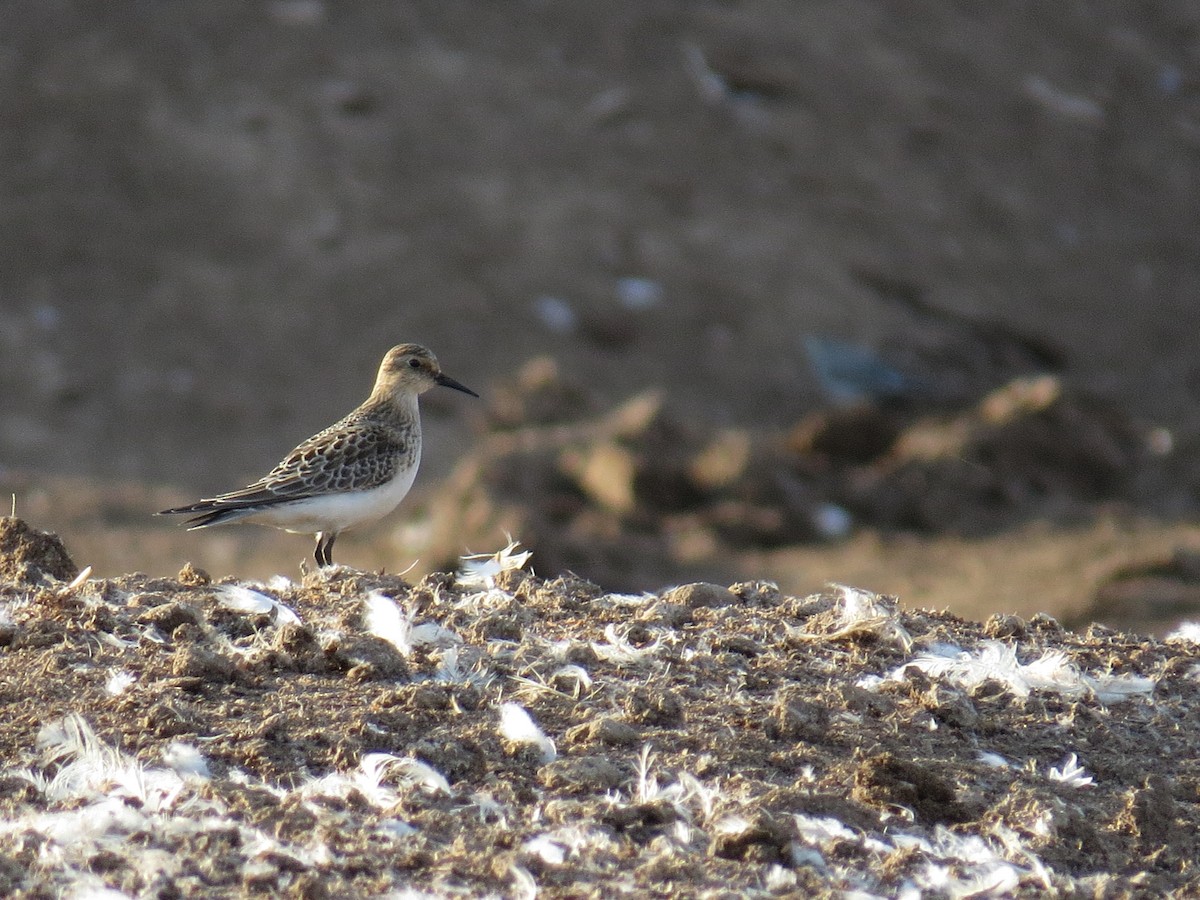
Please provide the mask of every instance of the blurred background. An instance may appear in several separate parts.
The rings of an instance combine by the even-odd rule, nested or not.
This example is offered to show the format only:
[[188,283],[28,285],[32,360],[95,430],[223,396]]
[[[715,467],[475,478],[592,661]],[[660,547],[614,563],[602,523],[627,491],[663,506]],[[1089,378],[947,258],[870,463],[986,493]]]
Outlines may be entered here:
[[615,590],[652,590],[685,579],[771,578],[796,593],[835,579],[970,615],[1047,610],[1071,622],[1162,629],[1200,606],[1197,326],[1200,322],[1200,8],[1194,4],[790,2],[276,2],[128,3],[10,0],[0,11],[0,487],[30,524],[62,534],[77,562],[102,574],[175,572],[188,559],[220,576],[295,575],[309,540],[252,527],[189,534],[149,513],[257,479],[293,446],[364,399],[382,353],[401,340],[427,343],[450,374],[485,395],[427,394],[425,458],[415,494],[385,523],[339,542],[339,560],[360,567],[430,570],[465,550],[494,551],[510,533],[532,549],[540,574],[570,569]]

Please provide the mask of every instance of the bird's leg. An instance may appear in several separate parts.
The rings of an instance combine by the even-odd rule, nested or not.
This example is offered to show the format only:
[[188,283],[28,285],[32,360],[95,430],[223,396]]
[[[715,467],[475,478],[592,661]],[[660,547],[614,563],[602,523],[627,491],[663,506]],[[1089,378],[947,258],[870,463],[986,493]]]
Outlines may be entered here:
[[321,532],[317,534],[317,542],[314,555],[319,568],[332,566],[332,548],[337,536],[337,532]]

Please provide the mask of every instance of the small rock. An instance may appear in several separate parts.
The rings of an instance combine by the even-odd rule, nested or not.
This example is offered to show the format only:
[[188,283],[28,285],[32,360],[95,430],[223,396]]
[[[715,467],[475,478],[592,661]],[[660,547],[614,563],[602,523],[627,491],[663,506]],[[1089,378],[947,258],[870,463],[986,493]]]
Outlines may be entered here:
[[702,607],[724,607],[738,604],[738,597],[726,588],[715,584],[699,582],[673,588],[662,595],[662,599],[667,602],[679,604],[693,610]]
[[212,579],[208,573],[204,570],[194,566],[190,561],[183,566],[178,575],[177,579],[180,583],[190,587],[205,586],[211,584]]
[[669,690],[656,689],[646,686],[636,686],[626,699],[624,706],[626,712],[636,723],[663,726],[677,726],[684,722],[684,704],[678,694]]
[[963,691],[939,686],[927,695],[925,707],[940,720],[951,726],[970,731],[976,730],[980,723],[980,716],[974,705]]
[[141,624],[157,627],[164,635],[171,635],[177,627],[184,624],[199,625],[203,620],[203,616],[200,610],[190,604],[179,602],[167,602],[150,608],[137,617],[137,621]]
[[774,740],[795,741],[802,741],[810,743],[820,743],[829,736],[829,710],[822,705],[797,697],[780,694],[772,710],[771,716],[766,725],[766,734]]
[[564,459],[563,468],[577,480],[581,489],[598,505],[614,513],[627,514],[633,511],[637,502],[634,485],[638,469],[637,461],[631,452],[615,443],[604,443],[594,447],[581,458],[569,453]]
[[175,654],[172,665],[172,673],[178,677],[197,677],[212,681],[232,681],[236,670],[235,663],[228,657],[194,645],[180,648]]
[[566,735],[568,743],[575,744],[597,742],[614,746],[626,746],[636,744],[641,738],[641,731],[633,726],[613,717],[605,717],[577,726],[569,730]]
[[709,855],[721,858],[753,861],[763,863],[774,863],[787,858],[787,849],[794,840],[794,831],[786,821],[763,813],[741,830],[718,833],[709,847]]
[[882,807],[898,805],[912,810],[919,821],[930,823],[952,823],[966,821],[969,813],[958,799],[953,784],[943,777],[944,773],[933,766],[895,757],[888,752],[865,758],[855,773],[852,797],[859,802]]
[[1029,619],[1028,625],[1029,629],[1039,632],[1048,633],[1060,633],[1065,630],[1061,624],[1052,616],[1048,614],[1038,612]]
[[472,624],[468,630],[468,634],[472,639],[482,643],[492,640],[501,640],[515,642],[520,642],[522,634],[522,625],[514,617],[500,613],[494,613],[478,620]]
[[763,606],[775,606],[781,601],[782,595],[778,585],[769,581],[758,580],[754,581],[736,583],[730,586],[729,590],[745,604],[758,607]]
[[392,644],[372,636],[345,636],[333,650],[332,656],[336,663],[347,668],[347,675],[352,681],[359,682],[380,679],[403,679],[409,677],[408,663]]
[[714,646],[719,650],[747,657],[753,657],[759,655],[762,651],[762,647],[754,640],[744,635],[732,635],[718,641]]
[[994,614],[989,617],[984,626],[985,633],[989,638],[997,639],[1013,637],[1020,638],[1026,635],[1026,622],[1020,617],[1015,615],[999,614]]
[[583,790],[589,793],[600,793],[618,788],[626,779],[626,774],[616,764],[602,757],[561,758],[538,769],[538,779],[547,789],[554,790],[570,789]]
[[647,617],[649,621],[674,629],[679,628],[693,621],[693,614],[691,608],[683,604],[661,601],[649,608]]

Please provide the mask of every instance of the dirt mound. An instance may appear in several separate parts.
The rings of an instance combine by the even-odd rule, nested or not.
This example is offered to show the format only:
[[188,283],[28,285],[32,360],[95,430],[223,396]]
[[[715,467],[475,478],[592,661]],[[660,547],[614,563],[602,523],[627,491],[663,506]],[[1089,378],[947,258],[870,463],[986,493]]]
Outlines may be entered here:
[[1119,621],[1129,616],[1131,610],[1136,610],[1146,627],[1169,628],[1182,618],[1195,617],[1200,609],[1200,553],[1184,548],[1177,548],[1169,557],[1150,560],[1123,567],[1112,573],[1097,589],[1093,603],[1071,620],[1079,624],[1094,621]]
[[[505,533],[520,535],[551,571],[570,570],[618,588],[633,588],[672,572],[695,578],[713,577],[711,561],[747,549],[781,547],[843,537],[855,527],[969,536],[991,533],[1034,519],[1070,522],[1112,503],[1140,504],[1145,473],[1157,464],[1150,433],[1115,408],[1077,393],[1052,376],[1018,379],[958,412],[894,404],[865,404],[813,413],[782,436],[698,427],[677,416],[659,393],[644,393],[605,415],[579,420],[579,391],[561,381],[550,364],[540,363],[501,390],[492,417],[494,429],[463,462],[434,499],[430,558],[450,563],[461,546],[492,546]],[[512,428],[522,414],[538,425]]]
[[69,581],[80,573],[57,535],[32,529],[24,520],[14,517],[0,517],[0,580],[11,583],[24,584],[38,584],[46,582],[46,576],[62,581]]
[[892,599],[845,587],[796,598],[765,582],[689,585],[659,594],[617,595],[574,577],[543,579],[518,569],[525,556],[513,551],[417,582],[340,569],[297,582],[241,583],[188,569],[177,578],[92,579],[55,595],[15,581],[5,585],[12,626],[0,673],[10,705],[0,743],[0,887],[7,896],[109,889],[132,895],[231,896],[252,892],[361,897],[412,887],[431,892],[600,897],[614,890],[692,897],[711,891],[891,894],[913,889],[965,896],[1055,892],[1101,896],[1193,890],[1200,808],[1195,722],[1200,713],[1196,644],[1159,642],[1102,630],[1072,635],[1048,618],[998,617],[982,625],[927,611],[900,611]]

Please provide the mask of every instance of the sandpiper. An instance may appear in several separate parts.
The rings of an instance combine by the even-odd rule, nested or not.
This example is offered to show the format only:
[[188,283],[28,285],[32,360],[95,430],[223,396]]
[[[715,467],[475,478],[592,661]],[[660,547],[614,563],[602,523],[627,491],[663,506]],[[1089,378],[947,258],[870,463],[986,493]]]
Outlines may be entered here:
[[186,523],[190,530],[237,522],[269,525],[294,533],[316,534],[315,558],[319,568],[332,565],[332,546],[342,531],[378,520],[399,505],[413,483],[422,453],[418,395],[438,384],[478,397],[473,391],[443,373],[433,353],[418,344],[402,344],[392,348],[383,359],[370,397],[349,415],[298,445],[267,475],[246,487],[183,507],[164,510],[159,515],[193,515]]

